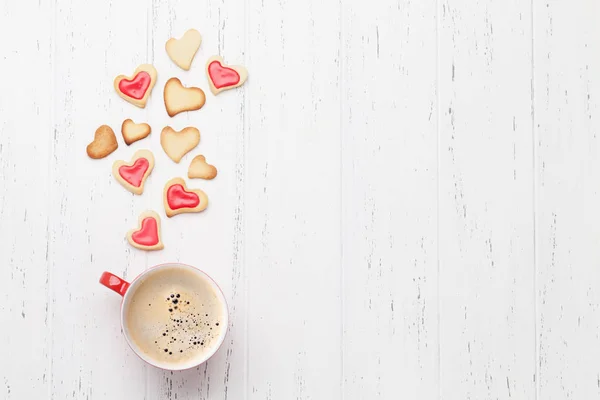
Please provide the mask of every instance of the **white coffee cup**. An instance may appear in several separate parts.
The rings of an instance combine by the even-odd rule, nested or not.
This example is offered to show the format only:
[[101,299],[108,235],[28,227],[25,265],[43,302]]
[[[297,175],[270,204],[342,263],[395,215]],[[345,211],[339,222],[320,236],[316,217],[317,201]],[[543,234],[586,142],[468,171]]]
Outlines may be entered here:
[[[134,352],[143,360],[149,364],[162,369],[171,370],[182,370],[195,367],[205,362],[214,355],[224,341],[227,332],[228,322],[228,310],[225,296],[215,281],[202,271],[191,266],[177,263],[167,263],[150,268],[142,273],[129,283],[109,272],[104,272],[99,280],[101,284],[123,296],[120,313],[122,330],[127,342]],[[190,273],[199,280],[198,291],[209,289],[211,293],[206,292],[206,296],[210,296],[213,308],[218,315],[217,329],[210,328],[212,336],[209,344],[199,349],[200,339],[198,339],[198,346],[193,346],[194,350],[185,350],[193,354],[180,362],[168,362],[152,356],[157,350],[150,350],[141,347],[134,338],[135,334],[131,330],[130,323],[127,319],[133,304],[138,299],[148,293],[148,286],[143,291],[138,290],[146,283],[153,284],[152,279],[156,280],[164,277],[175,279],[184,279],[186,283],[192,281]],[[149,310],[143,314],[139,313],[135,315],[148,315],[152,317],[159,314],[154,310]],[[161,336],[165,336],[165,340],[169,339],[173,332],[167,337],[164,333],[155,339],[162,340]],[[164,318],[167,323],[174,320],[169,314],[169,321],[167,321],[164,315],[156,318]],[[194,328],[194,324],[188,324],[187,330],[200,329]],[[169,307],[171,313],[173,307],[162,304],[154,307]],[[171,304],[167,295],[166,303]],[[180,318],[187,320],[188,316]],[[164,314],[163,308],[159,311]],[[175,297],[172,293],[170,297]]]

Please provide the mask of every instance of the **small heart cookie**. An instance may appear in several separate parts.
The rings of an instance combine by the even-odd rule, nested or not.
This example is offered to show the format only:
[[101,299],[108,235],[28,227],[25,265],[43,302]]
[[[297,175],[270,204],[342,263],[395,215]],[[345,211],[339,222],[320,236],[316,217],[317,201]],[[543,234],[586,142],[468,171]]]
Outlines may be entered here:
[[146,138],[151,132],[151,128],[149,124],[145,123],[136,124],[130,119],[126,119],[122,124],[121,130],[125,143],[129,145],[139,140]]
[[148,97],[149,97],[157,79],[157,71],[151,64],[141,64],[135,71],[132,77],[128,77],[124,75],[117,76],[114,81],[114,87],[121,98],[141,108],[145,108]]
[[175,215],[182,213],[200,212],[206,209],[208,205],[208,198],[202,190],[196,189],[187,189],[185,182],[182,178],[174,178],[167,182],[164,188],[164,205],[166,214],[169,218]]
[[246,80],[248,76],[248,73],[245,67],[241,66],[228,66],[223,63],[223,58],[219,56],[214,56],[209,58],[206,65],[206,71],[210,88],[213,94],[216,95],[225,90],[232,89],[241,86]]
[[188,172],[188,178],[198,178],[203,179],[210,180],[214,179],[217,175],[217,169],[213,165],[206,163],[206,158],[202,155],[197,155],[192,161],[189,167]]
[[182,112],[198,110],[205,104],[206,97],[204,92],[202,89],[195,87],[191,87],[187,88],[182,85],[181,81],[177,78],[174,77],[169,79],[165,85],[164,92],[164,101],[167,112],[170,117],[172,117]]
[[160,250],[164,248],[161,238],[161,224],[159,215],[153,211],[144,211],[139,217],[138,228],[129,231],[126,236],[131,246],[143,250]]
[[118,148],[118,144],[114,132],[110,127],[106,125],[102,125],[95,131],[94,140],[87,147],[87,153],[90,158],[95,159],[99,159],[103,158],[107,156],[113,152]]
[[185,70],[189,70],[193,59],[202,42],[202,37],[198,31],[194,29],[188,29],[181,39],[172,38],[167,41],[165,46],[167,54],[176,65]]
[[132,157],[131,162],[127,163],[121,159],[114,162],[112,170],[113,175],[118,182],[126,189],[135,194],[140,195],[143,193],[145,181],[152,171],[154,166],[154,157],[151,151],[147,150],[138,150]]
[[161,145],[166,153],[174,162],[179,163],[182,157],[198,145],[200,141],[200,133],[198,129],[193,127],[187,127],[179,132],[168,126],[161,131]]

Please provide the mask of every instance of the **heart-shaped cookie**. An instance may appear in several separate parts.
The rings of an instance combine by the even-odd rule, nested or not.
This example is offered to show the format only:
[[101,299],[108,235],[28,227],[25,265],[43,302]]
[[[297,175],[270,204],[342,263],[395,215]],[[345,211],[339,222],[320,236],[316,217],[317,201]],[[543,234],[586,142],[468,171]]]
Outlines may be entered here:
[[118,148],[118,144],[114,132],[110,127],[106,125],[102,125],[95,131],[94,140],[87,147],[87,153],[89,157],[95,159],[99,159],[103,158],[107,156],[113,152]]
[[188,127],[178,132],[169,126],[166,126],[161,133],[161,145],[166,153],[174,162],[179,163],[183,156],[197,146],[200,141],[200,133],[198,129],[193,127]]
[[155,163],[154,157],[151,151],[147,150],[138,150],[132,157],[131,162],[127,163],[121,159],[114,162],[112,170],[113,175],[118,182],[126,189],[135,194],[140,195],[143,193],[145,181],[152,171]]
[[149,97],[157,79],[157,71],[151,64],[141,64],[135,71],[132,77],[121,75],[117,76],[114,81],[114,87],[121,98],[141,108],[145,108],[148,97]]
[[164,248],[161,238],[161,227],[159,215],[153,211],[144,211],[139,217],[138,228],[129,231],[126,236],[129,243],[132,246],[142,250],[159,250]]
[[146,138],[151,132],[151,128],[149,124],[145,123],[136,124],[130,119],[126,119],[122,124],[121,130],[125,143],[129,145],[139,140]]
[[165,184],[163,197],[164,199],[164,205],[166,214],[169,218],[175,215],[182,213],[200,212],[206,209],[208,205],[208,198],[202,190],[196,189],[187,189],[185,182],[182,178],[173,178]]
[[203,179],[210,180],[215,178],[217,174],[217,169],[213,165],[206,163],[206,158],[202,155],[197,155],[192,161],[188,169],[188,178],[198,178]]
[[211,91],[214,95],[216,95],[225,90],[232,89],[241,86],[246,80],[248,76],[248,73],[245,67],[241,66],[229,66],[224,64],[222,56],[214,56],[209,58],[206,65],[206,71]]
[[194,29],[188,29],[181,39],[172,38],[167,41],[165,47],[167,53],[173,62],[181,68],[185,70],[189,70],[193,59],[202,42],[202,37],[198,31]]
[[179,79],[174,77],[169,79],[165,85],[164,92],[164,102],[168,115],[172,117],[182,112],[198,110],[205,104],[206,98],[204,91],[202,89],[195,87],[185,88]]

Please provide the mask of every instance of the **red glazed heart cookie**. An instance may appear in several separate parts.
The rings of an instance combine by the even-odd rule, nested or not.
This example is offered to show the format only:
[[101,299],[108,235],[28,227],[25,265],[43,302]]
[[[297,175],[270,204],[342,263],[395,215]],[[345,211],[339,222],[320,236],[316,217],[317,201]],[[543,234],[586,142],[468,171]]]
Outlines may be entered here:
[[232,89],[241,86],[246,80],[248,76],[248,73],[245,67],[241,66],[229,66],[224,63],[222,57],[218,56],[214,56],[209,58],[206,65],[206,71],[210,88],[213,94],[216,95],[225,90]]
[[132,77],[121,75],[117,76],[114,81],[114,87],[121,98],[141,108],[144,108],[157,79],[157,71],[151,64],[141,64],[135,71]]
[[159,250],[164,248],[161,238],[160,228],[161,228],[159,215],[153,211],[144,211],[139,217],[138,229],[130,230],[127,234],[127,240],[132,246],[142,250]]
[[135,194],[140,195],[143,193],[145,181],[152,171],[154,166],[154,155],[148,150],[138,150],[133,156],[130,163],[126,163],[120,159],[113,164],[112,173],[115,178],[123,187]]
[[208,198],[202,190],[196,189],[187,189],[184,179],[178,178],[173,178],[165,184],[163,197],[164,199],[164,205],[166,214],[169,218],[175,215],[182,213],[200,212],[206,209],[208,205]]

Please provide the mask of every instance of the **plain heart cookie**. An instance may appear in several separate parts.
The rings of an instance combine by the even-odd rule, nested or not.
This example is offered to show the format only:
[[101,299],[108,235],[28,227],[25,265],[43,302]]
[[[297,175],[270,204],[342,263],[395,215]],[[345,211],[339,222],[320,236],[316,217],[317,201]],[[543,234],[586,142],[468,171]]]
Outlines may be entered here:
[[157,71],[151,64],[141,64],[135,71],[132,77],[121,75],[117,76],[114,81],[114,87],[121,98],[141,108],[145,108],[148,97],[149,97],[157,79]]
[[118,148],[118,143],[115,136],[114,131],[110,127],[106,125],[102,125],[95,131],[94,140],[87,147],[87,153],[90,158],[95,159],[99,159],[103,158],[107,156],[113,152]]
[[215,95],[219,94],[220,92],[241,86],[248,79],[248,73],[245,67],[241,66],[229,66],[224,64],[222,56],[214,56],[209,58],[206,65],[206,72],[211,91]]
[[206,158],[202,155],[197,155],[192,161],[189,167],[188,172],[188,178],[192,179],[195,178],[210,180],[214,179],[217,175],[217,169],[213,165],[206,163]]
[[181,39],[172,38],[167,41],[165,46],[167,54],[175,64],[186,71],[190,69],[194,57],[202,42],[202,37],[198,31],[194,29],[189,29],[183,36]]
[[127,119],[122,123],[121,132],[123,137],[126,144],[129,145],[137,141],[145,138],[151,133],[151,129],[150,125],[146,123],[142,123],[136,124],[131,119]]
[[161,145],[166,153],[174,162],[179,163],[182,157],[198,145],[200,141],[200,133],[198,129],[193,127],[187,127],[180,131],[176,131],[168,125],[161,131]]
[[196,189],[187,189],[185,182],[182,178],[174,178],[167,182],[164,188],[164,205],[166,214],[169,218],[182,213],[187,213],[200,212],[206,209],[208,205],[208,197],[202,190]]
[[151,151],[147,150],[138,150],[133,156],[129,164],[122,160],[118,160],[113,164],[112,173],[116,180],[126,189],[135,194],[140,195],[143,193],[145,181],[152,171],[154,167],[154,157]]
[[139,217],[138,227],[129,231],[126,236],[131,246],[143,250],[160,250],[164,248],[161,238],[161,224],[159,215],[153,211],[144,211]]
[[170,117],[172,117],[182,112],[198,110],[205,104],[206,98],[204,91],[202,89],[195,87],[191,87],[187,88],[182,85],[181,81],[177,78],[174,77],[169,79],[165,85],[164,92],[164,101],[167,112]]

